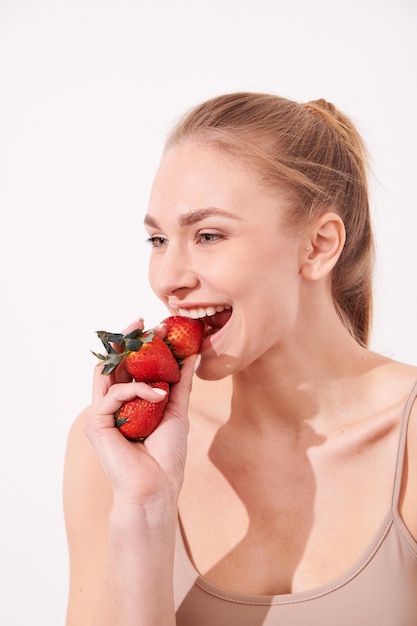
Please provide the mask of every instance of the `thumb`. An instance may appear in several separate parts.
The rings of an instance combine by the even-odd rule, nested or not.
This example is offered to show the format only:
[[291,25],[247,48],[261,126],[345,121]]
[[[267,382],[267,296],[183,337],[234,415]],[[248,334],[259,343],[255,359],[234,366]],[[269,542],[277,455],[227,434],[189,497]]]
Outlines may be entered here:
[[200,360],[200,356],[196,354],[191,356],[184,360],[181,370],[181,377],[179,382],[172,385],[170,390],[168,403],[162,420],[159,426],[145,441],[146,448],[151,452],[157,453],[161,466],[168,468],[173,475],[181,476],[177,484],[181,484],[183,475],[187,444],[187,438],[189,426],[188,415],[189,400],[192,387],[193,374]]
[[194,354],[184,360],[181,369],[181,377],[179,382],[172,386],[170,397],[171,407],[174,412],[176,412],[178,407],[179,413],[185,410],[188,406],[189,397],[192,389],[193,376],[200,362],[201,358],[200,354]]

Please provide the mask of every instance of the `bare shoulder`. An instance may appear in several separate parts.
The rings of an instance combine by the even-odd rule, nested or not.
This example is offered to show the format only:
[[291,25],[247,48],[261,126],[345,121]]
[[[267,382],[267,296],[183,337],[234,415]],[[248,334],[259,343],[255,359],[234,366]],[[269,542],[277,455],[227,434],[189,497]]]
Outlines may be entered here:
[[408,461],[415,460],[417,465],[417,367],[409,364],[391,361],[388,367],[388,376],[382,377],[381,382],[385,389],[391,394],[395,394],[395,401],[398,401],[401,409],[400,419],[406,410],[408,415],[408,429],[407,433],[408,449]]
[[417,367],[410,367],[408,370],[411,380],[410,389],[410,393],[408,397],[408,401],[410,404],[410,409],[408,427],[408,454],[409,458],[415,460],[417,465]]
[[[393,384],[393,389],[397,389],[400,395],[404,409],[405,409],[409,406],[410,411],[409,416],[409,424],[408,426],[409,436],[417,435],[417,367],[413,365],[397,362],[393,362],[390,372]],[[417,443],[415,439],[413,443]]]
[[402,490],[400,506],[400,512],[405,523],[413,537],[417,540],[417,436],[417,367],[399,364],[398,371],[399,377],[402,373],[407,384],[407,391],[404,403],[404,409],[407,409],[408,418],[407,441]]
[[64,512],[68,543],[70,566],[70,587],[68,605],[67,626],[93,623],[93,616],[96,598],[99,592],[100,578],[103,570],[106,551],[107,529],[107,522],[112,502],[112,494],[111,489],[92,448],[84,433],[84,426],[90,410],[86,409],[75,420],[69,432],[64,469],[63,492]]

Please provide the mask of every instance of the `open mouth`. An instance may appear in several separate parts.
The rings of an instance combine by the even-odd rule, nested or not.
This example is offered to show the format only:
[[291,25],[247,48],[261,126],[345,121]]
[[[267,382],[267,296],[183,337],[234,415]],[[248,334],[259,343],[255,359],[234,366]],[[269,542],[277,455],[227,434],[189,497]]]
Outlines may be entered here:
[[220,305],[215,307],[213,306],[179,310],[179,314],[185,317],[189,317],[195,319],[200,319],[205,325],[204,338],[214,334],[224,327],[232,315],[232,308],[227,305]]

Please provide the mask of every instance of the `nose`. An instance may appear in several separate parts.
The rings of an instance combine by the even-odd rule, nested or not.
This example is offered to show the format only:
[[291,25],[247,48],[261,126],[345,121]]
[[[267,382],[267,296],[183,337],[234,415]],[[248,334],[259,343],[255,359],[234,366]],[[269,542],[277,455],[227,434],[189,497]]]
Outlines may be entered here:
[[175,293],[187,292],[196,288],[199,283],[199,277],[197,272],[193,266],[191,256],[186,247],[180,246],[170,242],[164,251],[152,254],[149,267],[149,278],[151,286],[155,293],[159,296],[169,296]]

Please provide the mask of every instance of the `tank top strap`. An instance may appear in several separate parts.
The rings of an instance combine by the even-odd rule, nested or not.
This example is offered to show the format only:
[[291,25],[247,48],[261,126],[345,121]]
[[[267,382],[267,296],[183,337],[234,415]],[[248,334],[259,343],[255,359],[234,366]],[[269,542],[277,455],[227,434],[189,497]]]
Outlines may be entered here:
[[396,463],[394,486],[392,498],[392,512],[396,517],[398,514],[398,507],[402,483],[403,473],[406,451],[408,425],[411,412],[414,403],[417,397],[417,381],[413,387],[404,408],[402,417],[399,442]]

